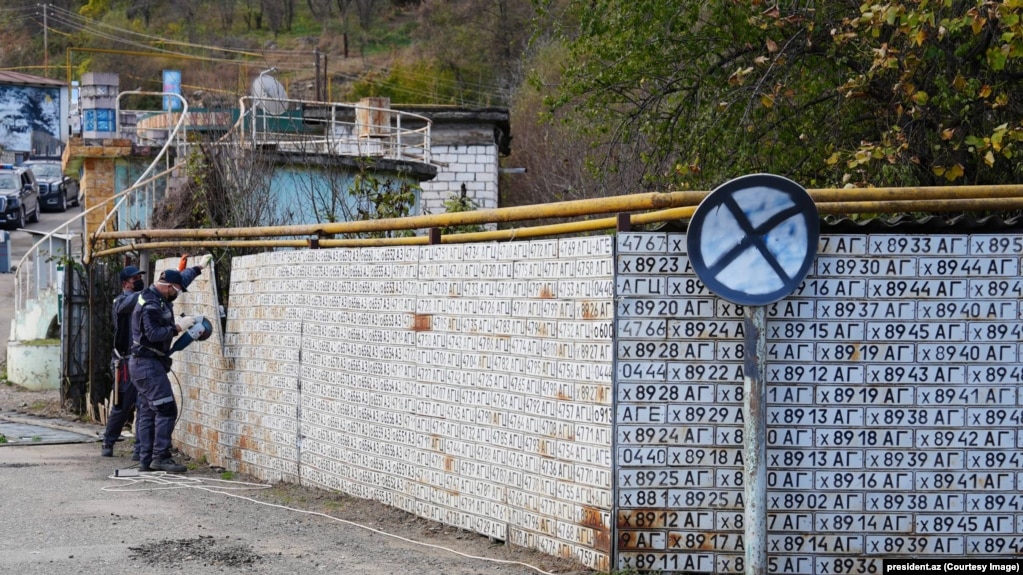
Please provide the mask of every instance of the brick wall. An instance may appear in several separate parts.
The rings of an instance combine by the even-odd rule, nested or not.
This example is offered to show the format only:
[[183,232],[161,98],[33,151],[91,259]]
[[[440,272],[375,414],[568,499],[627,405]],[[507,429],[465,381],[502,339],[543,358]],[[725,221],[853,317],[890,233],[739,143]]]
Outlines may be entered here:
[[480,209],[498,208],[498,149],[496,144],[450,145],[439,144],[432,147],[433,161],[439,165],[437,176],[433,180],[421,182],[423,191],[421,205],[424,213],[440,214],[447,212],[443,202],[451,198],[460,196],[464,184],[467,197],[472,198]]

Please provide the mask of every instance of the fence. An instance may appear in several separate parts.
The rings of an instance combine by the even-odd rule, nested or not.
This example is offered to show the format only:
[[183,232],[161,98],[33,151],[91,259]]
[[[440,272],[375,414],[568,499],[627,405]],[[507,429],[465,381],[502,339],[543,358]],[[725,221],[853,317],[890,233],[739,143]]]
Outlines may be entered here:
[[[413,239],[441,245],[297,250],[234,259],[226,321],[218,339],[186,351],[176,360],[184,406],[178,441],[188,453],[271,480],[297,481],[370,497],[412,512],[605,569],[710,572],[744,572],[743,496],[741,308],[716,300],[691,273],[681,234],[632,234],[626,223],[679,218],[702,194],[673,193],[383,221],[225,230],[155,230],[148,237],[191,247],[243,245],[239,238],[312,235],[304,240],[262,240],[270,247],[384,245],[398,242],[321,239],[326,234],[605,213],[631,209],[679,207],[617,220],[623,230],[616,236],[492,244],[460,242],[608,227],[608,221]],[[1017,235],[886,236],[824,235],[815,268],[795,296],[773,305],[768,314],[768,550],[771,570],[811,573],[880,570],[883,556],[1010,556],[1023,529],[1014,497],[1023,466],[1008,454],[1022,446],[1016,423],[1023,372],[1019,275],[1023,238]],[[1014,187],[811,191],[822,213],[1019,208],[1021,201]],[[190,313],[216,314],[216,288],[203,278],[180,306]],[[129,239],[132,233],[113,232],[106,239]]]
[[[742,309],[713,297],[689,270],[681,233],[624,233],[611,237],[454,245],[275,252],[235,260],[223,348],[212,341],[188,350],[176,361],[184,398],[179,440],[186,452],[265,479],[294,481],[373,498],[420,515],[605,569],[722,572],[743,571]],[[1023,374],[1023,332],[1019,331],[1023,237],[1016,235],[885,236],[824,235],[815,268],[797,294],[769,308],[768,548],[773,566],[795,565],[794,572],[818,573],[849,561],[876,570],[884,556],[1012,556],[1010,541],[1023,535],[1013,494],[1020,471],[1017,414]],[[215,313],[214,286],[198,282],[183,304],[189,312]]]

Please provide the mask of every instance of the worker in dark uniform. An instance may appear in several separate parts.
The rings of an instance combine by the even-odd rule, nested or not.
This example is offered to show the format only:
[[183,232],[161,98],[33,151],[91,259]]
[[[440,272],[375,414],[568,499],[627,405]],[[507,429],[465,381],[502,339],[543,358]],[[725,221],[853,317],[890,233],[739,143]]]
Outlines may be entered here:
[[[126,266],[119,274],[122,291],[113,301],[112,309],[114,332],[114,345],[112,363],[115,390],[113,406],[110,411],[102,440],[101,455],[105,457],[112,457],[114,444],[119,438],[124,425],[135,409],[137,394],[136,388],[129,377],[128,366],[131,344],[131,315],[138,300],[138,293],[144,289],[143,272],[134,266]],[[135,462],[139,460],[139,443],[136,438],[132,458]],[[137,434],[137,422],[132,430]]]
[[129,370],[138,393],[138,422],[137,439],[140,444],[140,471],[162,471],[180,473],[188,469],[171,458],[171,438],[178,414],[177,406],[168,376],[171,366],[170,349],[175,336],[189,329],[195,322],[194,317],[184,316],[175,318],[172,303],[202,271],[202,266],[194,266],[181,271],[169,269],[162,272],[158,280],[140,293],[131,320],[132,343]]

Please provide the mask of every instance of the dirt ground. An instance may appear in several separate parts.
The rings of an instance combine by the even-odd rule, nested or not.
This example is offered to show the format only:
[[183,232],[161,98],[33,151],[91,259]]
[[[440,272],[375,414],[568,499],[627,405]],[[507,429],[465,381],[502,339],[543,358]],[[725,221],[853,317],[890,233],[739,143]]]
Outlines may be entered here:
[[[427,520],[376,502],[318,489],[281,483],[269,489],[252,492],[246,495],[258,500],[324,514],[343,521],[352,522],[392,535],[453,550],[463,554],[525,564],[529,570],[568,575],[588,575],[597,573],[576,563],[489,539],[483,536]],[[248,566],[258,565],[264,558],[247,548],[212,538],[199,537],[185,540],[163,541],[130,549],[134,557],[150,559],[158,549],[162,563],[184,567],[198,563],[244,569]],[[35,416],[58,418],[96,429],[97,439],[103,427],[61,410],[58,391],[30,391],[0,380],[0,415]],[[199,464],[179,454],[178,461],[189,467],[188,476],[222,478],[223,470]],[[124,441],[117,445],[117,455],[130,455],[130,441]],[[232,480],[257,482],[255,479],[234,474]]]

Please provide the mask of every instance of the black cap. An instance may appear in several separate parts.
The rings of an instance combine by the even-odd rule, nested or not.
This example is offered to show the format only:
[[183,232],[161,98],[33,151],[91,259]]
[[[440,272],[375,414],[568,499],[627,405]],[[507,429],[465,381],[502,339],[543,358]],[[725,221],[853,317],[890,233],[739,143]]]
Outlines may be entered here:
[[177,270],[169,269],[161,272],[159,279],[160,281],[178,286],[182,292],[187,292],[182,274]]
[[145,273],[138,268],[134,266],[127,266],[120,271],[119,276],[121,282],[126,281],[132,277],[138,275],[145,275]]

